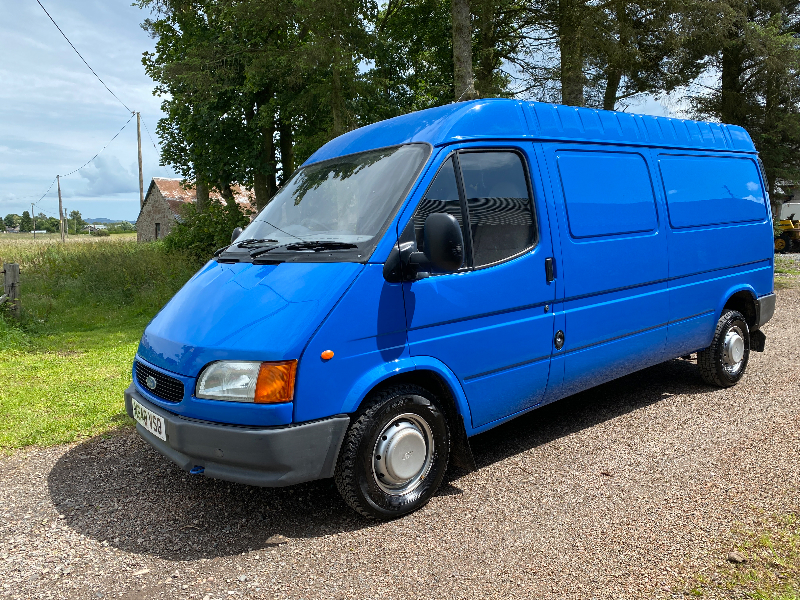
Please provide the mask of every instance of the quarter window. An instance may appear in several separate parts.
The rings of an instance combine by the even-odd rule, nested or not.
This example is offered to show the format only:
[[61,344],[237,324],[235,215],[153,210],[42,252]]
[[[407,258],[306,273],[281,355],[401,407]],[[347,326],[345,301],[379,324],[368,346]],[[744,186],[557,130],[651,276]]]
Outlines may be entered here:
[[462,233],[466,240],[466,232],[464,228],[462,205],[460,200],[453,157],[452,156],[446,160],[418,206],[413,219],[416,244],[419,251],[424,251],[424,240],[423,235],[425,221],[430,214],[441,212],[453,215],[462,227]]

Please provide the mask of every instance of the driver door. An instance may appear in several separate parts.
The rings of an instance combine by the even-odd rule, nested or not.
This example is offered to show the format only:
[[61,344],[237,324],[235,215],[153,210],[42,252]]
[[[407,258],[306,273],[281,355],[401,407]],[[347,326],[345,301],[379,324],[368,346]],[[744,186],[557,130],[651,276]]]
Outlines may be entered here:
[[424,250],[422,232],[426,216],[434,212],[448,212],[461,223],[465,244],[465,261],[456,273],[439,274],[404,284],[409,349],[412,356],[431,356],[445,363],[459,378],[469,403],[473,428],[479,428],[540,403],[548,382],[554,323],[552,305],[555,298],[555,283],[546,281],[545,259],[553,256],[550,230],[543,201],[535,202],[528,165],[534,156],[521,147],[497,146],[478,149],[465,148],[454,151],[444,159],[436,176],[420,201],[403,237],[413,228],[418,251]]

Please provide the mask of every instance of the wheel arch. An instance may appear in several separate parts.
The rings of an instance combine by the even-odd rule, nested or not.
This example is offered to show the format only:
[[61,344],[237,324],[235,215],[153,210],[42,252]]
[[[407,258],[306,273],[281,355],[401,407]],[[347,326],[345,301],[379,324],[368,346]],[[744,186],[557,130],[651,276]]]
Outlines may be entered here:
[[471,415],[465,394],[456,376],[440,361],[431,357],[417,357],[403,359],[364,374],[351,391],[346,402],[346,413],[357,414],[361,408],[365,399],[374,393],[393,385],[406,384],[418,385],[429,391],[441,401],[451,430],[451,458],[454,465],[468,472],[476,468],[468,441],[467,427],[471,427]]
[[728,309],[736,310],[744,316],[748,326],[752,332],[758,328],[758,319],[757,296],[752,287],[744,285],[730,289],[726,294],[724,303],[717,310],[717,319],[720,318],[723,310]]

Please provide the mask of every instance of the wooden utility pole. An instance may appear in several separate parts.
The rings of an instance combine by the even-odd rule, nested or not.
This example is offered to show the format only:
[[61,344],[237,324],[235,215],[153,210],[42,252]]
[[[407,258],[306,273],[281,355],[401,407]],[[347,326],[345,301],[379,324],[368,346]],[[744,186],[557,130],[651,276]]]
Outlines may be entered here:
[[60,233],[62,244],[65,240],[65,230],[64,217],[62,203],[62,198],[60,184],[60,175],[57,175],[58,194],[59,204]]
[[33,232],[33,239],[35,240],[36,229],[36,225],[34,209],[34,205],[32,202],[31,207],[31,215],[33,226],[32,228]]
[[11,315],[18,319],[20,315],[19,292],[19,264],[13,263],[4,263],[3,267],[4,277],[4,293],[0,300],[0,304],[8,301],[11,305]]
[[140,211],[144,203],[143,180],[142,153],[141,134],[141,124],[140,113],[136,112],[137,120],[137,131],[138,153],[139,180],[140,200]]

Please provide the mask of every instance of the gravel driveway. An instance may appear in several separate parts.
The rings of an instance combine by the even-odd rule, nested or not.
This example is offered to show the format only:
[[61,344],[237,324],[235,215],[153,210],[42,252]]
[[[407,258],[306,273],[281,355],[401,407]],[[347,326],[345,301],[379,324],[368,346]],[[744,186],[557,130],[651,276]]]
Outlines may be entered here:
[[424,510],[391,523],[367,523],[346,508],[330,480],[270,491],[189,476],[171,465],[130,431],[69,446],[23,451],[0,460],[0,596],[19,598],[358,598],[670,598],[685,587],[681,579],[725,559],[731,528],[754,519],[760,511],[800,510],[800,289],[780,292],[778,311],[767,327],[767,352],[752,354],[744,382],[727,391],[700,384],[693,361],[676,360],[624,378],[544,408],[474,439],[473,448],[480,470],[465,476],[455,474]]

